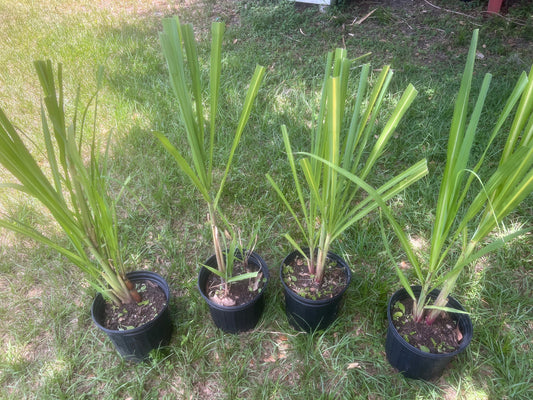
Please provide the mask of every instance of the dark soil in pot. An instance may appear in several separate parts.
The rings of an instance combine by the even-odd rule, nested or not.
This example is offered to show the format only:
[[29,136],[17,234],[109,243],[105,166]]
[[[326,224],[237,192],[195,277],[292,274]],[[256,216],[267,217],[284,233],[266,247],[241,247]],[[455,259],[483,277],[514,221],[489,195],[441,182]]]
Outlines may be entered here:
[[[148,358],[151,351],[169,343],[172,335],[173,327],[168,305],[170,298],[170,292],[167,282],[159,275],[150,271],[137,271],[126,274],[127,278],[141,291],[141,303],[130,306],[129,311],[124,307],[114,307],[104,300],[101,294],[97,294],[90,309],[93,321],[98,328],[107,334],[118,352],[127,360],[139,362]],[[141,322],[138,316],[130,320],[121,318],[126,314],[134,314],[142,309],[139,315],[146,322]],[[113,312],[119,312],[115,316],[107,314],[105,310],[111,306]],[[109,327],[117,323],[118,329],[106,328],[107,323]],[[148,293],[143,296],[143,291]],[[134,327],[137,323],[141,324]]]
[[347,263],[340,257],[332,252],[328,252],[328,261],[323,282],[319,285],[314,281],[314,277],[309,274],[304,257],[298,251],[294,251],[285,258],[280,269],[280,278],[284,287],[285,301],[285,310],[289,323],[297,330],[308,332],[325,329],[336,319],[342,303],[343,296],[351,281],[351,270]]
[[[409,342],[399,333],[394,325],[394,307],[400,301],[403,305],[405,301],[410,298],[405,289],[401,289],[394,294],[389,300],[387,309],[388,325],[386,341],[385,347],[387,359],[391,365],[408,378],[430,380],[437,378],[442,375],[444,370],[450,362],[453,359],[467,348],[473,336],[473,328],[471,320],[467,314],[457,313],[447,313],[453,322],[452,327],[456,326],[462,337],[460,340],[456,332],[451,333],[457,339],[459,346],[454,350],[449,349],[449,352],[433,353],[421,350],[413,345],[410,338]],[[449,295],[447,307],[465,311],[460,303]],[[411,288],[415,296],[419,295],[421,290],[420,286],[413,286]],[[439,291],[435,290],[428,295],[429,298],[434,300],[438,295]],[[417,325],[426,325],[423,321]],[[438,349],[439,346],[437,342],[434,346]]]
[[219,305],[229,307],[243,305],[253,300],[264,288],[266,281],[263,270],[261,272],[261,266],[252,261],[248,262],[244,262],[239,260],[235,260],[233,270],[235,276],[242,274],[253,272],[258,272],[257,278],[242,280],[230,283],[227,295],[224,290],[224,285],[222,279],[218,276],[214,274],[209,274],[205,283],[204,292],[210,300]]
[[[201,295],[207,302],[213,322],[219,328],[225,332],[232,333],[246,332],[254,328],[260,319],[264,309],[264,294],[269,278],[268,267],[262,258],[255,252],[250,252],[248,262],[248,266],[244,266],[244,272],[260,270],[260,274],[255,278],[231,283],[231,290],[228,296],[224,296],[223,289],[220,285],[220,278],[213,274],[205,267],[201,267],[198,278],[198,287]],[[218,266],[214,255],[207,260],[205,264],[214,269]]]
[[136,328],[154,319],[163,309],[167,304],[167,300],[164,292],[155,282],[146,279],[134,282],[137,291],[141,296],[141,302],[135,302],[118,306],[108,301],[105,306],[105,313],[102,325],[106,328],[112,330],[119,330]]
[[286,286],[298,295],[307,299],[316,300],[321,300],[333,298],[345,290],[348,284],[349,278],[346,272],[346,267],[333,257],[328,257],[324,272],[324,277],[321,283],[315,281],[314,276],[309,273],[306,259],[301,254],[297,253],[288,263],[283,265],[282,277]]
[[437,354],[442,353],[449,353],[458,349],[463,336],[459,328],[456,320],[452,319],[448,313],[441,313],[435,321],[430,325],[423,322],[416,323],[412,317],[412,313],[414,302],[410,297],[399,301],[393,306],[392,312],[392,322],[398,332],[409,344],[422,350],[423,351]]

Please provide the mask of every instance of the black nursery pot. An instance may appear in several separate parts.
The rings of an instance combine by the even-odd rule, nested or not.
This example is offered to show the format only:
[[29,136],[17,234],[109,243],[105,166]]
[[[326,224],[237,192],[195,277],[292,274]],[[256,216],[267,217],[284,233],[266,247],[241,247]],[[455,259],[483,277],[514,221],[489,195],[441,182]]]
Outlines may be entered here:
[[156,283],[164,292],[166,297],[166,304],[162,311],[152,320],[141,326],[130,330],[112,330],[108,329],[103,326],[105,307],[105,301],[101,294],[97,294],[93,302],[91,309],[92,318],[96,326],[104,332],[105,332],[123,358],[127,360],[138,362],[145,360],[151,351],[161,346],[167,345],[170,341],[172,330],[172,323],[168,306],[170,298],[170,291],[167,282],[159,275],[153,272],[147,271],[137,271],[126,274],[126,276],[132,283],[143,280],[149,280]]
[[[259,267],[266,281],[262,288],[261,292],[253,299],[247,303],[240,305],[229,307],[220,305],[212,301],[207,297],[206,290],[206,285],[208,277],[212,274],[206,267],[201,267],[198,278],[198,288],[202,297],[207,302],[213,322],[220,329],[228,333],[238,333],[248,331],[255,328],[264,310],[264,293],[268,283],[269,277],[269,273],[267,265],[263,259],[255,252],[251,252],[248,259],[248,263]],[[215,255],[213,255],[205,263],[205,265],[217,269],[217,263]]]
[[[405,376],[409,378],[427,380],[438,378],[452,359],[467,348],[472,338],[473,334],[473,328],[471,320],[467,314],[453,313],[449,313],[452,319],[456,321],[463,337],[459,348],[453,352],[441,354],[426,353],[406,342],[398,333],[392,322],[391,311],[395,303],[410,297],[405,289],[401,289],[392,296],[389,301],[387,310],[388,324],[386,343],[386,355],[390,364],[397,369]],[[458,301],[449,296],[447,306],[453,308],[464,311],[464,309]],[[421,286],[413,286],[412,289],[416,297],[421,293]],[[435,299],[441,291],[435,290],[428,294],[430,298]]]
[[347,277],[347,283],[345,288],[333,298],[321,300],[314,300],[305,298],[297,294],[285,284],[283,274],[283,266],[288,265],[301,253],[294,251],[284,259],[280,269],[280,278],[283,285],[285,297],[285,309],[288,320],[292,327],[300,331],[309,332],[326,329],[336,318],[341,305],[342,298],[351,281],[351,270],[347,263],[339,256],[332,252],[328,252],[328,258],[335,261],[345,269]]

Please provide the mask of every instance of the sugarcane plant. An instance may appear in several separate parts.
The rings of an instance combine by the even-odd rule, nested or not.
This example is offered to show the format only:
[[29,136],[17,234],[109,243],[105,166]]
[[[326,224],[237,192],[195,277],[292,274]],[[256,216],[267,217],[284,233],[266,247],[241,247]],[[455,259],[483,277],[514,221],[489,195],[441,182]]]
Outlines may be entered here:
[[[384,151],[401,119],[417,95],[416,89],[410,84],[405,90],[392,113],[378,135],[376,125],[393,73],[388,65],[384,67],[375,81],[373,88],[369,87],[370,65],[363,64],[351,114],[346,112],[351,94],[348,89],[349,75],[354,60],[348,59],[346,49],[338,49],[328,53],[318,116],[311,134],[311,148],[309,152],[296,154],[307,156],[299,160],[299,172],[286,126],[281,127],[282,134],[294,185],[298,208],[293,206],[288,195],[284,193],[271,176],[266,177],[283,203],[294,219],[308,251],[303,249],[289,232],[284,235],[289,242],[306,260],[309,273],[317,283],[322,283],[328,254],[332,244],[345,230],[377,208],[372,198],[364,195],[359,186],[338,172],[335,167],[342,168],[365,179],[370,175]],[[385,199],[390,199],[427,174],[426,160],[422,160],[381,185],[377,191]],[[319,159],[330,161],[329,165]]]
[[189,162],[183,153],[177,149],[163,133],[153,132],[175,160],[177,165],[188,177],[200,194],[207,206],[207,216],[210,227],[217,264],[217,269],[203,265],[223,280],[224,289],[227,294],[230,282],[255,277],[258,273],[241,274],[233,277],[233,265],[234,257],[226,253],[223,231],[228,233],[230,243],[227,248],[235,249],[238,239],[234,229],[225,216],[220,207],[220,199],[231,168],[235,153],[252,110],[253,104],[265,74],[265,67],[257,66],[249,85],[222,176],[219,181],[215,179],[214,150],[216,145],[217,125],[217,117],[220,93],[222,61],[222,45],[225,26],[224,22],[213,22],[211,29],[212,37],[210,59],[209,90],[208,98],[204,101],[209,105],[206,110],[202,93],[204,89],[202,84],[200,63],[192,25],[181,23],[178,17],[163,19],[163,31],[160,36],[160,40],[169,71],[171,86],[176,97],[190,153]]
[[[114,200],[108,193],[107,149],[102,155],[95,131],[98,89],[82,112],[80,117],[79,88],[74,105],[74,114],[71,122],[67,122],[64,107],[65,100],[63,90],[62,65],[58,64],[56,77],[51,61],[36,61],[34,65],[44,94],[41,110],[41,121],[43,142],[45,147],[46,167],[41,167],[41,154],[34,156],[24,142],[24,134],[12,124],[2,109],[0,109],[0,164],[15,178],[16,182],[2,182],[0,186],[3,190],[14,190],[39,201],[48,211],[69,239],[67,244],[60,243],[21,221],[17,220],[5,213],[0,217],[0,226],[44,244],[59,252],[82,271],[90,284],[107,299],[118,305],[142,300],[134,286],[126,277],[120,242],[118,238],[117,217],[115,206],[122,192]],[[89,124],[87,114],[94,105],[94,122],[92,135],[89,139],[89,147],[84,153],[84,132]],[[98,71],[98,88],[102,80],[102,69]]]
[[[525,71],[519,78],[498,119],[483,153],[476,164],[469,166],[471,151],[484,103],[487,97],[491,78],[490,74],[485,75],[476,103],[467,123],[468,108],[478,37],[477,29],[473,35],[467,62],[455,108],[448,141],[447,159],[441,183],[429,248],[429,260],[426,269],[422,268],[404,233],[392,218],[392,214],[387,213],[422,286],[422,290],[418,298],[414,296],[403,271],[397,268],[402,283],[414,301],[413,317],[415,321],[432,324],[442,311],[451,311],[446,308],[448,296],[455,287],[457,279],[466,266],[492,251],[496,250],[527,230],[506,231],[502,222],[533,190],[533,67],[528,77]],[[498,165],[488,179],[483,179],[485,170],[489,168],[484,161],[494,139],[500,135],[505,122],[518,102]],[[434,304],[428,304],[428,294],[435,288],[442,288]],[[499,238],[486,243],[486,238],[497,228]],[[458,243],[460,247],[456,258],[452,257]],[[479,181],[477,186],[472,184]]]
[[[489,94],[489,87],[492,77],[489,73],[485,75],[472,111],[469,113],[470,96],[479,31],[474,30],[458,96],[456,100],[448,141],[447,158],[441,180],[429,247],[426,254],[417,254],[408,237],[389,208],[372,188],[364,188],[382,208],[383,214],[389,222],[403,249],[421,287],[420,295],[416,297],[412,291],[410,282],[406,275],[394,260],[383,224],[382,233],[387,250],[394,263],[400,282],[414,302],[413,313],[414,321],[432,324],[442,312],[463,312],[446,307],[450,293],[454,290],[458,278],[466,267],[482,257],[501,248],[530,229],[507,230],[502,222],[533,190],[533,66],[528,76],[524,71],[520,76],[499,115],[479,159],[475,163],[471,160],[475,138],[485,102]],[[494,140],[505,141],[497,166],[490,172],[492,160],[486,160],[488,154],[494,154]],[[355,182],[361,182],[361,179],[348,171],[337,169],[342,175]],[[428,295],[435,289],[440,289],[440,293],[433,303]]]

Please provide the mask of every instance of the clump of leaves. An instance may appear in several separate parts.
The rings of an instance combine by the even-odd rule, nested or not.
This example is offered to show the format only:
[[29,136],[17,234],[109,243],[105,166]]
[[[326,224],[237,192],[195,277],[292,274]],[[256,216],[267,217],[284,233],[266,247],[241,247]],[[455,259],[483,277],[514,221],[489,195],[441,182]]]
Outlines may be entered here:
[[[210,268],[210,271],[220,276],[224,281],[226,294],[230,282],[251,278],[250,274],[233,276],[234,251],[238,243],[237,235],[218,205],[231,168],[234,155],[251,112],[253,104],[265,74],[265,68],[257,65],[249,86],[222,177],[219,181],[215,180],[214,168],[215,140],[218,126],[217,121],[221,82],[222,58],[222,44],[225,27],[224,22],[214,22],[211,29],[212,33],[208,98],[204,100],[200,63],[192,25],[180,23],[179,17],[163,19],[163,31],[160,36],[164,56],[168,67],[171,86],[178,101],[179,110],[185,129],[190,154],[189,161],[183,153],[174,146],[166,136],[158,132],[154,133],[175,160],[177,165],[188,177],[201,195],[207,206],[207,215],[211,230],[213,245],[217,262],[217,269]],[[230,250],[223,247],[224,236],[220,232],[230,232]],[[209,105],[207,110],[205,104]]]
[[[304,251],[290,233],[285,234],[286,239],[306,260],[309,273],[317,283],[322,282],[330,248],[333,242],[348,228],[377,208],[377,204],[371,197],[362,195],[359,182],[353,182],[337,170],[343,168],[353,174],[357,174],[363,182],[372,172],[379,158],[383,153],[399,122],[417,95],[415,88],[409,84],[380,134],[376,132],[376,123],[393,74],[388,66],[383,68],[372,89],[368,87],[370,68],[369,64],[362,67],[356,96],[350,113],[348,100],[351,96],[348,90],[349,74],[353,60],[348,59],[345,48],[328,53],[318,116],[311,134],[311,148],[309,152],[293,153],[287,127],[282,126],[282,135],[294,184],[293,189],[297,196],[298,209],[294,206],[271,176],[267,174],[268,180],[294,219],[309,251]],[[422,160],[379,187],[376,191],[385,199],[390,199],[427,174],[426,160]],[[298,162],[301,172],[297,168],[295,154],[306,156]]]
[[[21,133],[9,120],[0,108],[0,164],[16,178],[17,183],[0,183],[2,189],[16,190],[37,200],[47,209],[69,239],[69,244],[63,245],[31,227],[6,215],[0,218],[0,226],[24,235],[48,246],[62,254],[81,270],[89,283],[106,298],[118,305],[141,300],[140,296],[126,276],[118,233],[118,224],[115,206],[122,193],[115,200],[108,195],[107,150],[102,157],[94,130],[88,150],[83,145],[88,111],[94,100],[94,116],[96,120],[97,92],[79,116],[79,89],[74,104],[75,111],[71,121],[67,122],[64,105],[62,64],[58,64],[56,76],[51,61],[36,61],[35,66],[44,95],[40,116],[48,166],[51,174],[50,180],[41,166],[40,158],[34,157],[24,143]],[[98,89],[102,79],[102,68],[98,74]]]

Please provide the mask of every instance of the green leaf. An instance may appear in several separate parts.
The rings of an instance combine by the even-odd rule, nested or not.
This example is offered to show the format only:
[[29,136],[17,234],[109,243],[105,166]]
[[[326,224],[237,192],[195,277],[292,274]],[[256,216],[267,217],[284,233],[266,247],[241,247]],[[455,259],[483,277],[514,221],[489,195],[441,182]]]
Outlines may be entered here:
[[405,314],[405,307],[402,302],[397,301],[394,305],[395,308],[399,308],[403,314],[404,312]]
[[258,275],[260,271],[257,271],[255,272],[246,273],[242,274],[233,276],[226,281],[229,283],[230,283],[238,281],[257,278]]
[[[306,245],[310,250],[307,261],[309,273],[316,274],[316,280],[320,281],[324,271],[326,256],[331,245],[344,231],[379,206],[372,197],[357,196],[363,180],[377,163],[399,122],[412,103],[417,93],[412,85],[408,86],[398,104],[379,135],[374,135],[375,124],[387,92],[392,75],[388,66],[384,67],[372,91],[368,93],[367,79],[370,71],[369,65],[363,67],[349,127],[344,126],[344,117],[349,106],[347,89],[351,64],[344,49],[338,49],[334,52],[328,52],[317,121],[311,133],[311,144],[310,151],[293,152],[286,127],[282,125],[282,133],[288,160],[293,179],[293,189],[298,197],[299,210],[292,204],[271,177],[266,177],[294,219]],[[387,201],[427,173],[425,162],[412,169],[408,169],[384,184],[376,191]],[[341,166],[352,174],[358,173],[358,179],[354,181],[338,173]],[[298,163],[300,171],[296,167],[295,154],[308,156]],[[296,248],[292,235],[288,234],[286,238]],[[371,145],[374,136],[378,136],[376,142]],[[363,103],[367,105],[365,111],[361,110]],[[363,155],[368,155],[364,161]]]
[[446,312],[460,314],[470,314],[468,312],[454,308],[448,307],[444,307],[433,305],[426,305],[425,308],[428,309],[432,309],[441,311]]
[[84,110],[81,126],[77,124],[77,113],[80,95],[78,90],[73,106],[75,110],[72,121],[68,123],[63,107],[65,101],[63,93],[62,66],[58,65],[56,79],[51,61],[36,61],[34,65],[44,94],[41,106],[41,125],[47,160],[52,177],[50,182],[37,161],[26,146],[4,112],[0,109],[0,163],[19,183],[1,183],[1,187],[17,190],[36,199],[48,210],[69,239],[69,244],[63,245],[51,239],[29,226],[5,216],[0,219],[0,226],[17,232],[50,247],[66,257],[84,273],[90,285],[105,297],[118,303],[131,301],[131,297],[122,279],[124,271],[117,229],[115,205],[107,193],[107,178],[104,174],[106,164],[100,158],[95,137],[96,122],[93,123],[93,136],[88,152],[81,146],[88,109],[94,105],[95,122],[97,113],[97,94],[93,95]]
[[[249,86],[233,138],[233,142],[225,163],[224,172],[219,182],[214,182],[213,171],[217,129],[217,117],[220,95],[222,67],[222,47],[225,24],[221,22],[212,23],[211,31],[212,35],[209,80],[209,95],[207,99],[202,98],[203,86],[201,68],[192,24],[181,24],[179,17],[163,19],[163,31],[160,35],[160,41],[169,72],[170,83],[177,100],[181,118],[185,127],[189,154],[178,150],[162,133],[154,132],[166,150],[171,154],[180,170],[187,175],[202,196],[207,206],[207,211],[218,268],[223,280],[228,280],[232,272],[232,258],[225,261],[219,231],[234,231],[222,212],[218,204],[230,171],[235,153],[251,113],[254,102],[265,74],[265,68],[257,65]],[[209,126],[209,139],[205,137],[204,126]],[[204,103],[209,104],[208,113],[204,108]],[[227,254],[233,254],[232,250]]]
[[400,318],[405,314],[399,311],[397,313],[396,311],[393,315],[393,318],[394,320],[398,320]]
[[426,353],[430,353],[430,349],[427,346],[423,345],[419,345],[419,349],[424,352]]
[[[429,262],[423,270],[417,264],[413,264],[419,281],[423,288],[417,306],[432,310],[426,318],[426,323],[432,323],[440,312],[447,311],[459,312],[446,307],[448,297],[465,267],[481,257],[502,247],[509,241],[530,229],[510,233],[494,241],[486,241],[487,237],[496,229],[502,230],[502,220],[530,195],[533,190],[533,121],[533,67],[529,77],[521,75],[497,119],[480,158],[474,162],[470,160],[475,138],[484,105],[490,94],[489,89],[491,77],[488,73],[483,81],[472,112],[469,112],[470,96],[478,34],[478,29],[473,35],[458,96],[456,100],[447,149],[447,159],[439,191],[429,250]],[[485,161],[485,156],[496,151],[492,148],[517,102],[518,104],[500,161],[495,171],[486,179],[490,167]],[[411,262],[415,261],[415,256],[407,237],[390,211],[377,200]],[[431,289],[441,287],[440,293],[433,306],[424,304],[426,295]],[[407,289],[408,282],[402,271],[396,267],[401,284]],[[389,253],[388,240],[382,226],[382,236]],[[476,180],[480,185],[472,185]]]

